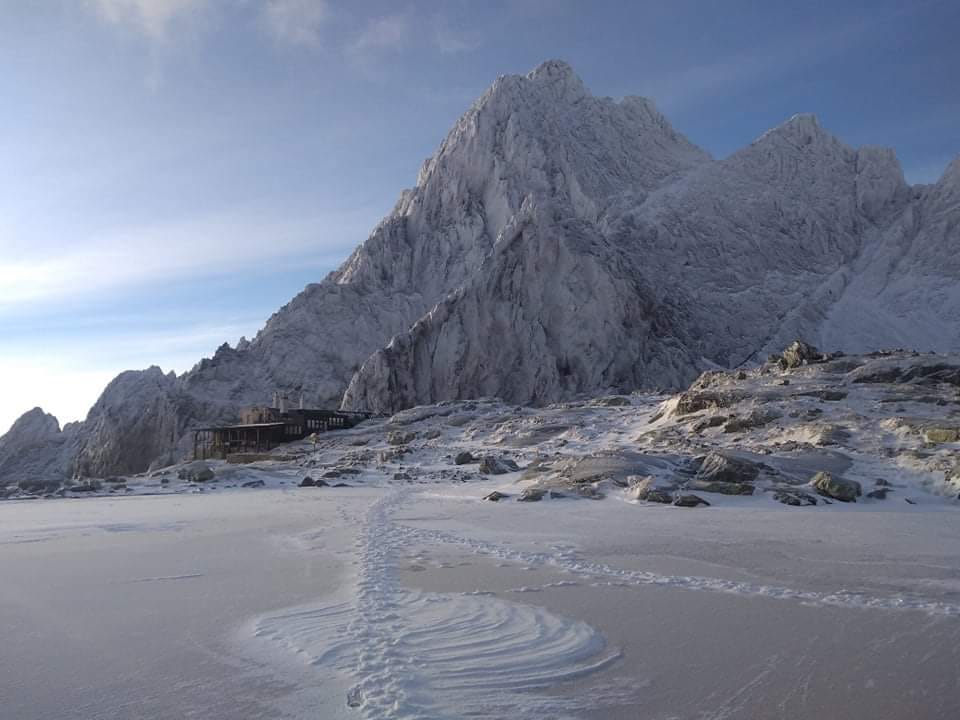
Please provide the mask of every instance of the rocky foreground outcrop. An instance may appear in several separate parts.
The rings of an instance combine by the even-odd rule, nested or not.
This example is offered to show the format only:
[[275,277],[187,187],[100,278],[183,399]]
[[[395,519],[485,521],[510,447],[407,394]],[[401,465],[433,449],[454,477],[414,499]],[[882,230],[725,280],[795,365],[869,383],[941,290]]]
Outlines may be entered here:
[[[769,503],[795,509],[882,503],[899,507],[960,502],[960,356],[899,351],[861,355],[823,353],[810,346],[808,362],[783,364],[777,356],[751,370],[705,372],[683,392],[673,395],[635,393],[532,407],[513,406],[496,399],[449,401],[408,409],[386,418],[371,419],[352,429],[323,434],[317,442],[294,443],[247,464],[188,463],[150,473],[60,487],[26,481],[3,492],[14,497],[131,492],[212,492],[231,487],[247,489],[284,484],[306,488],[343,487],[372,484],[478,483],[477,499],[533,503],[618,497],[646,505],[703,510],[731,503]],[[62,434],[50,417],[37,410],[21,426],[56,443]]]
[[726,159],[715,160],[673,129],[648,99],[593,97],[567,64],[551,60],[524,76],[503,76],[462,116],[391,212],[340,268],[281,307],[253,340],[226,345],[179,378],[152,369],[123,374],[108,387],[85,421],[52,445],[45,461],[8,450],[0,458],[8,478],[41,470],[52,479],[134,472],[180,459],[188,450],[191,427],[234,420],[241,406],[265,402],[276,389],[303,396],[307,404],[390,413],[415,405],[493,395],[511,403],[540,406],[582,395],[685,388],[705,367],[751,367],[798,336],[845,351],[866,351],[885,344],[960,351],[960,295],[952,291],[960,275],[956,246],[960,211],[960,159],[934,185],[909,187],[892,150],[847,147],[809,115],[797,115]]

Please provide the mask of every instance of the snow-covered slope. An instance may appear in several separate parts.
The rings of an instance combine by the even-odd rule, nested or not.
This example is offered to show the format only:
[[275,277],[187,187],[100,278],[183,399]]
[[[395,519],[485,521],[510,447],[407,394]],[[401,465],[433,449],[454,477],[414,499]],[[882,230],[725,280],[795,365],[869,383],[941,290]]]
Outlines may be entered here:
[[[502,76],[460,119],[391,212],[338,270],[306,289],[277,312],[253,340],[222,348],[180,378],[152,370],[125,374],[113,382],[49,467],[84,476],[131,472],[178,457],[187,449],[190,427],[234,419],[240,406],[265,402],[275,389],[303,395],[308,404],[391,411],[414,404],[489,394],[532,405],[608,389],[683,387],[703,368],[755,362],[799,335],[853,351],[894,344],[957,350],[958,262],[949,251],[960,221],[960,163],[955,162],[936,186],[909,188],[890,149],[846,147],[808,115],[798,115],[730,157],[716,162],[674,130],[648,99],[593,98],[567,64],[551,60],[525,76]],[[0,466],[14,472],[19,454],[0,451]]]

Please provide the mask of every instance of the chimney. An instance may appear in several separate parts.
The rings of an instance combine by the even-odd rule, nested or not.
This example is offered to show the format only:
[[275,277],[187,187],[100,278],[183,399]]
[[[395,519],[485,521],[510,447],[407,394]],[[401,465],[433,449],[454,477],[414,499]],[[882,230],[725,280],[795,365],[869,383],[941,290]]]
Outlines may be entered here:
[[286,393],[279,393],[279,407],[281,414],[285,413],[287,411],[286,404],[287,400]]
[[271,407],[274,409],[279,409],[278,394],[275,390],[272,395],[272,402]]
[[302,392],[300,393],[299,402],[299,408],[300,410],[304,410],[304,396]]

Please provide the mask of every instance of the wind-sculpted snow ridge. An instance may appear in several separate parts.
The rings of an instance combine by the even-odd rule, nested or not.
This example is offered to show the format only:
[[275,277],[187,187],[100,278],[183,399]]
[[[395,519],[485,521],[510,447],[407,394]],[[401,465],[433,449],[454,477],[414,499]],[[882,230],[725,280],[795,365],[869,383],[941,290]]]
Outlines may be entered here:
[[[752,367],[797,336],[858,353],[884,346],[960,351],[960,263],[954,251],[960,226],[960,160],[953,162],[936,185],[908,187],[893,150],[872,147],[848,148],[810,115],[796,115],[729,157],[717,161],[682,137],[646,98],[594,98],[567,64],[550,60],[524,76],[501,76],[461,118],[390,213],[336,272],[308,287],[275,314],[253,340],[224,346],[180,378],[152,370],[124,375],[111,384],[83,424],[49,450],[57,459],[30,463],[54,479],[136,472],[178,460],[188,452],[191,427],[234,421],[240,406],[265,403],[275,389],[303,395],[307,405],[389,412],[420,404],[495,395],[508,402],[541,406],[586,394],[682,388],[708,367]],[[0,449],[0,469],[22,476],[14,451]]]
[[497,598],[420,592],[401,587],[397,574],[397,559],[410,534],[392,520],[392,514],[410,495],[399,491],[376,501],[367,512],[356,543],[360,562],[355,601],[296,609],[259,619],[254,634],[280,644],[320,670],[334,670],[353,682],[343,702],[367,718],[427,718],[437,720],[470,717],[565,718],[571,712],[617,700],[617,692],[584,698],[554,698],[530,692],[599,671],[617,659],[620,653],[586,623],[564,619],[539,607],[506,602]]

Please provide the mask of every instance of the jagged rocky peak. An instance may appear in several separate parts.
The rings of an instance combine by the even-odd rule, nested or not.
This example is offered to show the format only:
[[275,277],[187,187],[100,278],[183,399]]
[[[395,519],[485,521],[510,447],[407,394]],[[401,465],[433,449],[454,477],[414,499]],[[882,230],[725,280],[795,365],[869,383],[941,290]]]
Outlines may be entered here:
[[0,438],[0,442],[15,442],[19,439],[24,439],[43,440],[58,435],[61,431],[59,422],[55,416],[45,412],[41,407],[35,407],[16,420],[6,435]]
[[942,186],[949,186],[960,191],[960,155],[957,155],[948,165],[937,184]]
[[562,60],[554,59],[544,62],[527,74],[526,78],[559,99],[570,102],[576,102],[589,94],[582,81],[569,64]]

